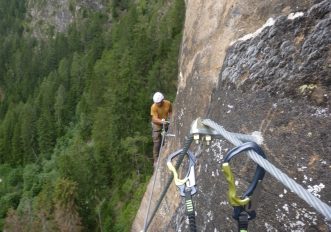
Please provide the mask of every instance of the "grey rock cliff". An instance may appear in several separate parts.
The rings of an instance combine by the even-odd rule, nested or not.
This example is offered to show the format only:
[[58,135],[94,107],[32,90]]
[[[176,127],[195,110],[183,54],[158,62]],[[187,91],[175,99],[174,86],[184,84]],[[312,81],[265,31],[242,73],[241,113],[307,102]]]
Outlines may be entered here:
[[27,19],[28,23],[26,26],[26,30],[30,31],[37,38],[46,38],[54,35],[58,32],[66,32],[70,24],[79,22],[84,24],[84,11],[93,9],[95,11],[99,11],[104,10],[103,0],[73,0],[75,1],[67,0],[51,0],[45,1],[27,0]]
[[[249,134],[258,130],[264,139],[262,147],[271,162],[324,202],[331,206],[331,183],[330,179],[331,165],[331,113],[330,109],[331,97],[331,60],[330,56],[331,36],[331,1],[235,1],[186,1],[186,18],[181,53],[178,89],[170,131],[176,134],[176,139],[170,137],[161,155],[161,166],[157,172],[156,184],[153,194],[151,207],[152,211],[169,174],[164,161],[168,155],[183,146],[184,138],[189,132],[191,122],[198,117],[209,118],[224,126],[229,131]],[[220,170],[221,160],[232,145],[224,140],[215,140],[198,158],[196,167],[198,191],[193,199],[196,210],[196,223],[199,231],[236,231],[236,222],[231,218],[232,207],[228,204],[226,194],[228,186]],[[249,224],[250,231],[328,231],[324,218],[306,203],[276,180],[271,175],[267,174],[264,181],[256,219]],[[163,201],[148,231],[189,231],[183,201],[173,183]],[[239,187],[245,188],[256,165],[247,158],[240,158],[234,165],[235,174],[239,181]],[[150,183],[131,231],[142,231],[151,189]],[[191,146],[192,151],[197,151],[197,146]]]

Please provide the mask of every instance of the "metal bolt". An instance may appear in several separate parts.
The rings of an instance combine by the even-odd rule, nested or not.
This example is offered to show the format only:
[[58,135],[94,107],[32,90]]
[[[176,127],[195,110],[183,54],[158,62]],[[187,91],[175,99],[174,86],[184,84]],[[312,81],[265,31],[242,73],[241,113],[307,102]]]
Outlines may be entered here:
[[199,134],[194,134],[194,137],[193,137],[197,145],[198,143],[199,145],[199,137],[200,139]]
[[205,137],[206,143],[206,145],[210,145],[211,137],[210,135],[206,135]]

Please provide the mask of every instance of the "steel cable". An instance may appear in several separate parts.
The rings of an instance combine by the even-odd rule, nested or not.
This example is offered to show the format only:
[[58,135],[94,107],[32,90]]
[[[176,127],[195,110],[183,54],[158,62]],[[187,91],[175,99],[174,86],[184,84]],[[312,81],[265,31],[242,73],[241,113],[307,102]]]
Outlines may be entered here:
[[[329,221],[331,221],[331,207],[312,194],[280,170],[267,160],[258,155],[255,151],[248,151],[248,156],[255,162],[262,167],[273,176],[292,191],[298,195],[302,199],[324,216]],[[227,131],[221,126],[215,122],[209,119],[202,120],[202,124],[211,128],[215,130],[221,134],[224,138],[236,146],[243,144],[243,142],[236,137],[233,133]]]
[[144,231],[146,231],[147,223],[148,216],[150,208],[152,197],[154,190],[156,179],[158,167],[159,166],[160,154],[164,144],[165,136],[165,126],[163,123],[162,136],[161,145],[157,159],[157,161],[155,169],[155,174],[153,180],[152,188],[149,199],[148,204],[148,206],[145,218],[144,225]]

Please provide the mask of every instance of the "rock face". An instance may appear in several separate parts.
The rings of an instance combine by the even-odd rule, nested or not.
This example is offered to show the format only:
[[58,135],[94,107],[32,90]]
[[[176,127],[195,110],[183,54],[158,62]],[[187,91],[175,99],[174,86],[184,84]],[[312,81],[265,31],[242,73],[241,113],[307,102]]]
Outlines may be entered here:
[[[191,122],[198,117],[209,118],[219,123],[228,131],[249,134],[258,130],[263,138],[262,147],[270,161],[277,167],[325,203],[331,206],[331,182],[330,178],[331,166],[331,116],[330,107],[331,99],[331,1],[286,1],[282,0],[270,1],[239,0],[225,1],[195,0],[186,2],[186,18],[181,52],[178,88],[170,132],[176,134],[176,138],[168,138],[167,144],[162,151],[159,169],[154,173],[156,180],[150,210],[152,212],[169,176],[165,161],[169,154],[183,147],[185,137],[189,132]],[[202,153],[197,159],[196,172],[197,192],[193,197],[198,231],[237,231],[236,221],[232,220],[232,209],[227,200],[227,192],[228,186],[220,169],[222,158],[233,145],[223,140],[213,140],[211,145],[204,148]],[[323,216],[270,175],[266,173],[257,211],[257,218],[249,223],[249,231],[328,231],[328,225]],[[173,182],[150,225],[149,231],[189,231],[183,202]],[[238,179],[238,188],[243,191],[247,186],[256,166],[251,160],[242,156],[233,163],[234,174]],[[152,180],[133,225],[131,231],[142,231],[152,186]],[[199,148],[193,144],[190,149],[195,151]]]
[[31,30],[32,34],[37,38],[45,38],[49,36],[53,36],[57,32],[66,32],[70,24],[75,21],[76,23],[84,18],[83,16],[84,12],[92,9],[96,11],[101,11],[104,7],[101,0],[79,0],[75,1],[65,0],[53,0],[43,1],[27,0],[27,20],[29,23],[27,30]]

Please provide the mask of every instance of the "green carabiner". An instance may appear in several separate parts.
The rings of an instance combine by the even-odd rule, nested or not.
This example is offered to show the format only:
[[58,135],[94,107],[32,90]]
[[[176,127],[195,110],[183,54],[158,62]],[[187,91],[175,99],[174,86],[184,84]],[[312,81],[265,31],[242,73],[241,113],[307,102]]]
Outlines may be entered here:
[[241,199],[241,197],[237,196],[236,193],[235,179],[230,166],[229,163],[223,163],[222,166],[222,170],[229,185],[228,195],[228,199],[231,205],[234,206],[244,206],[248,204],[250,200],[250,198],[248,197],[243,198],[245,199]]
[[240,197],[236,195],[235,179],[230,166],[229,161],[236,155],[240,153],[245,151],[252,150],[256,152],[256,153],[264,158],[267,158],[262,150],[256,143],[252,142],[248,142],[241,145],[230,150],[224,159],[224,163],[222,165],[222,171],[224,174],[229,185],[229,189],[228,194],[229,201],[232,206],[247,206],[250,201],[252,195],[254,191],[257,186],[263,179],[265,172],[263,168],[258,165],[256,169],[255,174],[251,183],[245,193]]

